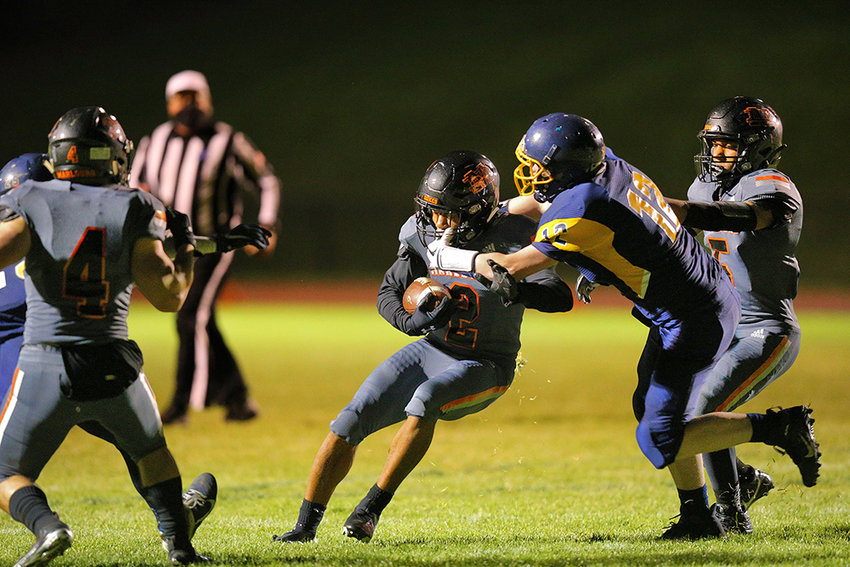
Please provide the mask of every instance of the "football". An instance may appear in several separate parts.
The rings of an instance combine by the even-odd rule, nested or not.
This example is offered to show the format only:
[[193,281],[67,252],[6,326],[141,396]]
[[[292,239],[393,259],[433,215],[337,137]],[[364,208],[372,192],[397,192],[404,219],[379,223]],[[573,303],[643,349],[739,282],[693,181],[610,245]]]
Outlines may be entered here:
[[445,298],[451,297],[449,290],[444,286],[438,282],[428,277],[419,277],[410,284],[405,291],[403,297],[403,306],[408,313],[414,313],[419,305],[423,303],[423,310],[427,312],[432,310]]

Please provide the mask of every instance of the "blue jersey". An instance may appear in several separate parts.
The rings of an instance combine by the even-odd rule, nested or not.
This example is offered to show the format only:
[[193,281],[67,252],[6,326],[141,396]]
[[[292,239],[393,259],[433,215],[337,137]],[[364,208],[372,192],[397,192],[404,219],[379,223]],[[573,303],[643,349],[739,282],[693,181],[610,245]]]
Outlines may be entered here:
[[541,217],[533,245],[547,256],[575,267],[593,281],[615,286],[625,297],[634,302],[636,308],[648,321],[661,326],[710,308],[720,300],[716,291],[718,282],[726,277],[721,267],[690,233],[681,227],[676,216],[650,178],[625,161],[607,154],[604,171],[591,182],[580,184],[559,194]]
[[164,207],[156,198],[140,190],[130,190],[115,186],[98,187],[55,180],[44,182],[27,181],[0,199],[0,204],[7,206],[25,219],[31,232],[31,245],[26,257],[25,281],[27,297],[27,308],[24,343],[85,343],[127,338],[127,317],[132,287],[131,256],[136,240],[145,237],[163,240],[165,227]]
[[24,282],[24,262],[22,261],[7,267],[0,271],[0,342],[5,341],[8,337],[22,334],[26,313],[26,298]]
[[799,328],[793,305],[800,273],[795,251],[801,233],[803,216],[802,199],[794,184],[785,174],[773,169],[763,169],[744,176],[730,189],[721,192],[718,183],[695,180],[688,190],[688,200],[707,203],[715,201],[752,202],[756,203],[774,198],[781,198],[795,205],[796,209],[789,223],[758,231],[726,232],[703,231],[705,242],[729,275],[741,298],[742,311],[741,324],[766,324],[775,323],[778,328]]

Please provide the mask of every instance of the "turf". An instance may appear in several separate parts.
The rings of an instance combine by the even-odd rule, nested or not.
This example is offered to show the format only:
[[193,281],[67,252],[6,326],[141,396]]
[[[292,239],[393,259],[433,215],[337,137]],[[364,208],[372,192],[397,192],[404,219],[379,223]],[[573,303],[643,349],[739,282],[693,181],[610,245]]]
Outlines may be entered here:
[[[669,473],[654,470],[636,448],[630,397],[645,330],[622,309],[586,307],[565,315],[527,314],[521,354],[526,361],[511,390],[486,411],[456,422],[440,423],[432,448],[386,510],[370,545],[347,540],[340,531],[343,520],[376,479],[395,427],[377,433],[363,443],[350,475],[338,488],[314,543],[291,545],[273,544],[271,535],[289,530],[296,516],[310,464],[331,420],[371,369],[409,339],[386,324],[371,305],[224,305],[220,307],[219,321],[236,352],[263,413],[249,423],[224,423],[221,407],[191,414],[189,426],[169,426],[165,432],[187,483],[207,469],[217,476],[220,490],[218,506],[195,537],[196,548],[226,565],[759,565],[850,565],[850,438],[850,388],[846,379],[850,374],[850,315],[845,312],[802,312],[804,334],[803,349],[793,369],[743,409],[752,411],[807,402],[815,408],[816,430],[824,455],[821,481],[813,489],[804,489],[791,460],[762,445],[745,446],[738,455],[772,474],[778,488],[752,509],[755,534],[694,543],[661,542],[656,539],[678,508]],[[74,529],[75,544],[54,566],[160,565],[166,563],[150,512],[131,487],[121,460],[112,447],[75,429],[39,479],[54,508]],[[135,303],[130,320],[131,332],[146,353],[146,370],[162,404],[170,399],[176,343],[172,317]],[[32,544],[29,532],[5,516],[0,521],[0,565],[10,565]]]

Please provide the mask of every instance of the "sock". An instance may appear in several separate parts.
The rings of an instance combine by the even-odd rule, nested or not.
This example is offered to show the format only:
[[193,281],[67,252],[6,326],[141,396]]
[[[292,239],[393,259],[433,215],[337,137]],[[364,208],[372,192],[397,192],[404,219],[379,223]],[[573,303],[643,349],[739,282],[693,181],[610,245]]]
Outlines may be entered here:
[[740,488],[736,460],[733,449],[729,449],[711,453],[704,456],[705,466],[715,494],[717,502],[725,507],[740,508]]
[[751,423],[753,432],[751,439],[752,442],[761,442],[770,445],[779,445],[783,438],[783,433],[779,428],[778,414],[774,412],[765,414],[748,413],[747,416]]
[[698,489],[688,490],[683,490],[679,489],[678,493],[680,501],[680,510],[683,515],[687,512],[691,512],[708,509],[708,498],[706,485],[704,485]]
[[322,521],[326,506],[309,501],[305,499],[302,503],[299,513],[296,528],[301,527],[308,532],[315,533],[321,521]]
[[394,494],[379,488],[376,483],[369,491],[362,501],[358,504],[357,508],[364,509],[379,516],[388,504],[389,504]]
[[182,501],[182,484],[180,476],[142,489],[140,493],[155,515],[160,533],[165,537],[173,539],[176,548],[183,549],[190,547],[187,520]]
[[9,513],[13,519],[23,524],[33,533],[37,535],[40,529],[61,524],[57,516],[50,508],[45,494],[40,488],[34,485],[29,485],[21,488],[13,493],[9,501]]

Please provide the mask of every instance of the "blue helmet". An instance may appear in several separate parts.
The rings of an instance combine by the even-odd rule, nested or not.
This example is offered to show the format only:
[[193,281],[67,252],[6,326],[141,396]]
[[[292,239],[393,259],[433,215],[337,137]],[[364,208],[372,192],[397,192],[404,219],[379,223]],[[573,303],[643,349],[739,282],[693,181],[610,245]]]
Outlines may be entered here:
[[550,201],[559,193],[582,182],[590,181],[604,168],[605,146],[601,133],[593,123],[577,114],[553,113],[540,118],[533,123],[521,140],[515,152],[520,164],[514,171],[514,180],[520,195],[534,194],[535,199],[541,202]]
[[34,153],[25,153],[9,161],[0,171],[0,195],[4,194],[26,180],[31,179],[35,181],[45,181],[53,179],[52,173],[44,166],[47,159],[46,154]]

